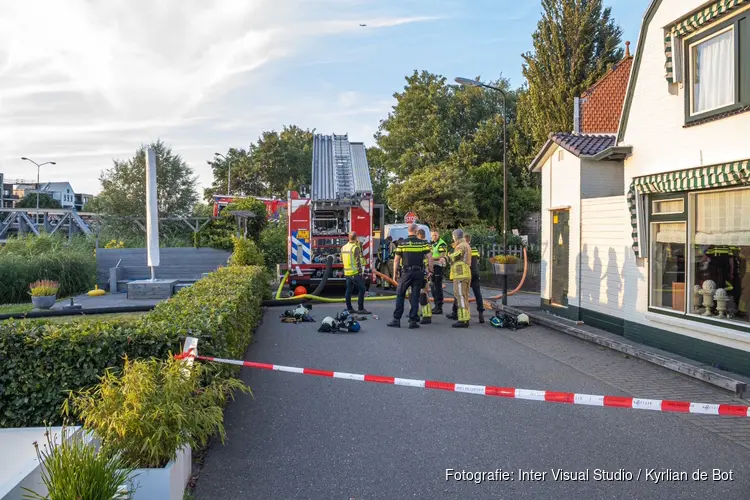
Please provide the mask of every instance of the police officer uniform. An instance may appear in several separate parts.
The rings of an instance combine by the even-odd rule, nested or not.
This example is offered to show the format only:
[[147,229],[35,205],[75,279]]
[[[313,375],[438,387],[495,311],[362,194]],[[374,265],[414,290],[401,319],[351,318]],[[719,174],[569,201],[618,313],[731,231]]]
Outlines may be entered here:
[[400,257],[401,265],[398,282],[396,304],[392,321],[386,326],[395,327],[400,327],[400,320],[404,312],[405,294],[410,290],[409,328],[419,328],[419,297],[425,281],[425,265],[424,260],[431,250],[429,244],[424,240],[419,239],[415,234],[410,236],[396,247],[395,254]]
[[[478,264],[480,256],[478,249],[471,247],[471,276],[470,287],[474,294],[476,301],[479,323],[483,323],[485,322],[483,314],[484,310],[484,305],[480,283],[479,268]],[[457,319],[457,301],[454,301],[452,314],[445,316],[451,319]]]
[[453,251],[450,255],[452,263],[450,271],[450,278],[453,282],[454,288],[454,300],[457,304],[457,322],[452,325],[455,328],[467,328],[469,325],[470,316],[468,291],[471,279],[471,248],[462,237],[456,243]]
[[441,237],[432,245],[432,255],[434,263],[434,269],[432,277],[432,293],[435,303],[435,307],[432,313],[437,314],[443,314],[442,308],[444,299],[443,290],[443,283],[444,271],[443,267],[440,263],[440,259],[446,257],[448,248],[446,243]]

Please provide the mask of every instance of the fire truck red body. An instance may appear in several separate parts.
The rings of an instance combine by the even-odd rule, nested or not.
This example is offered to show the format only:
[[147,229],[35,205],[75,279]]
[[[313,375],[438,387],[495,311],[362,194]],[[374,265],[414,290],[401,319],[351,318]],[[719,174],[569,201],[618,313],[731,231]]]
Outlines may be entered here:
[[373,245],[373,216],[375,207],[372,196],[372,186],[363,143],[349,143],[347,135],[314,135],[311,193],[306,196],[292,190],[288,195],[288,263],[282,270],[290,270],[290,275],[287,284],[292,290],[300,285],[312,292],[321,281],[329,254],[334,258],[333,270],[325,286],[340,286],[346,284],[339,250],[346,243],[350,231],[356,232],[362,249],[365,282],[367,287],[372,283]]

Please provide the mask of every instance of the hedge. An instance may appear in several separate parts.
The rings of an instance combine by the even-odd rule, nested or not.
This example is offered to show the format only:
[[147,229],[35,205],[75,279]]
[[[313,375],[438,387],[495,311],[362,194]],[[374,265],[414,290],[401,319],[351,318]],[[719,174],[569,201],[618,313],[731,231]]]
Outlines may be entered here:
[[42,426],[45,422],[56,425],[61,423],[60,407],[70,390],[82,389],[94,385],[108,367],[122,367],[125,354],[132,359],[155,357],[164,359],[170,352],[178,352],[186,336],[200,337],[199,350],[209,355],[228,357],[241,357],[251,342],[252,334],[262,315],[261,299],[270,294],[264,270],[259,267],[233,267],[220,269],[177,294],[140,318],[97,321],[94,316],[66,323],[57,323],[34,320],[10,320],[0,323],[0,428],[13,427]]

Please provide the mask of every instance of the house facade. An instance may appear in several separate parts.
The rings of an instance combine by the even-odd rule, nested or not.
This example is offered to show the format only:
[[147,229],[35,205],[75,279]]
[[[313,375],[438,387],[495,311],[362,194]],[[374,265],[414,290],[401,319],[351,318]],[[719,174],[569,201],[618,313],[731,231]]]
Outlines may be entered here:
[[[570,164],[566,159],[567,149],[558,157],[543,150],[531,166],[542,173],[544,219],[550,219],[543,231],[543,306],[561,314],[651,345],[721,368],[750,375],[750,143],[747,139],[750,121],[750,0],[654,0],[645,14],[612,144],[598,153],[581,154]],[[613,195],[593,196],[590,186],[599,167],[607,162],[620,168],[622,179],[605,181],[622,190]],[[553,227],[564,219],[559,211],[568,210],[569,256],[556,247],[564,230]],[[579,103],[577,121],[584,136],[585,103]],[[567,277],[562,274],[560,260],[567,258]],[[562,294],[560,281],[568,283]]]

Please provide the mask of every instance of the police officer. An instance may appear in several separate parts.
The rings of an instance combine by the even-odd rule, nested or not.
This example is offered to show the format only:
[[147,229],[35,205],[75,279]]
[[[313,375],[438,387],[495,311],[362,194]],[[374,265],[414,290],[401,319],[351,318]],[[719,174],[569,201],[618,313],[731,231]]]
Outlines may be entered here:
[[[432,310],[429,301],[428,294],[431,280],[428,274],[428,258],[426,255],[423,260],[425,271],[425,282],[420,294],[419,299],[421,320],[419,324],[431,324]],[[418,238],[428,244],[429,244],[427,239],[425,230],[420,229],[417,234]],[[435,268],[435,264],[433,261],[433,269]]]
[[448,248],[446,243],[439,235],[438,231],[432,231],[432,238],[433,243],[432,248],[432,255],[434,263],[434,271],[432,277],[432,295],[435,302],[435,306],[431,313],[438,315],[444,314],[442,308],[444,299],[443,290],[444,267],[447,263],[446,257]]
[[432,272],[433,263],[429,244],[425,241],[418,238],[417,233],[418,227],[415,223],[408,226],[408,238],[398,245],[395,251],[394,269],[398,282],[396,304],[392,321],[387,324],[388,327],[400,328],[400,320],[404,312],[405,293],[410,289],[409,329],[419,328],[419,298],[420,292],[424,286],[424,259],[426,255],[428,271]]
[[454,243],[454,250],[449,256],[452,263],[450,271],[450,278],[453,282],[454,294],[454,302],[457,303],[457,322],[451,326],[455,328],[468,328],[470,319],[469,300],[468,290],[470,285],[471,277],[471,249],[464,239],[464,232],[460,229],[455,229],[452,234]]
[[[481,291],[479,271],[479,264],[478,266],[480,255],[478,249],[470,246],[471,248],[471,277],[470,286],[474,294],[476,301],[479,323],[483,323],[485,322],[483,314],[484,310],[484,304]],[[452,314],[446,315],[447,318],[457,320],[457,301],[454,301]],[[470,245],[471,241],[471,234],[465,234],[464,236],[466,243]]]
[[[341,249],[341,256],[344,269],[344,274],[346,278],[346,286],[345,299],[348,312],[352,313],[367,314],[371,314],[364,309],[365,287],[363,276],[363,268],[362,249],[355,232],[349,233],[349,241]],[[354,311],[351,300],[352,289],[356,287],[358,291],[358,310]]]

